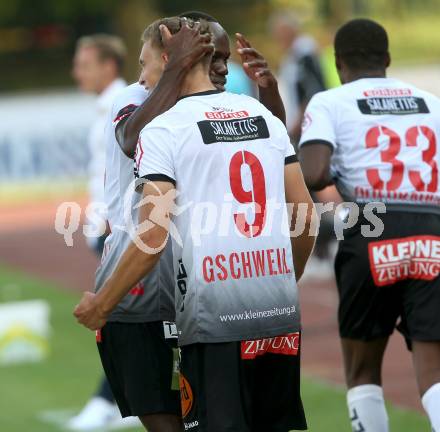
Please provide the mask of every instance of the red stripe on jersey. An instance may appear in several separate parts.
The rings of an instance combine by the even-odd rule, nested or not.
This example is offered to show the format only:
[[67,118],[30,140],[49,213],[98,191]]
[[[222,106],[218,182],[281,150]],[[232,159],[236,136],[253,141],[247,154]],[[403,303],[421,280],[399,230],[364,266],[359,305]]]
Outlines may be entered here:
[[134,296],[139,296],[144,295],[145,291],[143,282],[139,282],[136,286],[131,289],[129,293]]
[[139,174],[139,169],[142,158],[144,153],[142,145],[141,139],[139,136],[137,144],[140,150],[139,154],[136,154],[136,168]]
[[117,123],[121,121],[124,118],[130,115],[136,110],[138,106],[133,104],[130,104],[121,109],[118,113],[116,117],[113,121],[113,123]]

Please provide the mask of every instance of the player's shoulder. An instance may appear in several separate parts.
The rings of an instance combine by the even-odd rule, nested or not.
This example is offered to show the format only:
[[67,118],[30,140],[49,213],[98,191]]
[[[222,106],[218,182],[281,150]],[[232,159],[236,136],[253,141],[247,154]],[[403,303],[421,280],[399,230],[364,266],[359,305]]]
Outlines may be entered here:
[[393,90],[402,92],[407,91],[419,91],[415,87],[393,78],[362,78],[357,80],[329,89],[316,93],[311,99],[310,104],[311,106],[315,105],[326,106],[333,110],[348,101],[350,102],[363,98],[368,98],[385,94],[393,94]]
[[198,116],[198,114],[204,110],[204,106],[201,100],[196,97],[192,97],[192,95],[182,97],[171,107],[166,111],[156,117],[144,127],[145,128],[141,131],[145,133],[152,130],[161,130],[169,134],[178,135],[180,130],[194,123],[194,118]]
[[440,104],[440,98],[436,95],[426,90],[421,89],[413,85],[410,85],[409,88],[412,92],[412,95],[420,97],[432,104],[434,104],[439,107]]
[[121,95],[123,94],[130,95],[141,95],[145,96],[148,95],[148,90],[147,90],[141,85],[137,82],[128,85],[118,93]]
[[181,123],[186,123],[185,117],[189,114],[188,109],[185,110],[180,107],[178,103],[177,103],[166,111],[154,118],[147,126],[154,128],[160,128],[172,130],[177,128],[183,124]]
[[117,114],[120,110],[125,108],[130,105],[138,106],[144,102],[148,96],[149,92],[142,86],[136,82],[131,84],[120,90],[114,100],[112,110],[113,114]]
[[282,123],[268,108],[257,99],[255,97],[244,94],[240,94],[228,93],[228,97],[231,101],[231,105],[238,107],[241,107],[242,110],[246,112],[247,115],[251,117],[253,116],[260,115],[264,116],[266,120],[272,120],[277,123]]
[[358,97],[370,98],[393,97],[421,97],[434,100],[439,99],[435,95],[401,79],[392,77],[386,77],[382,78],[364,78],[342,86],[350,90],[353,96]]
[[[384,81],[390,86],[383,86],[383,88],[378,88],[379,96],[381,95],[381,91],[385,90],[385,92],[389,91],[393,92],[390,94],[394,96],[405,97],[414,97],[419,99],[423,99],[428,105],[437,108],[435,109],[440,109],[440,98],[436,95],[426,90],[420,88],[415,85],[399,79],[393,78],[389,78]],[[375,94],[369,94],[368,90],[364,92],[366,96],[371,97]]]
[[241,106],[247,117],[256,117],[260,116],[264,118],[265,123],[266,123],[271,135],[276,137],[283,138],[287,135],[287,130],[285,124],[276,116],[263,104],[257,99],[251,96],[243,94],[231,96],[237,100],[237,106]]
[[[254,98],[245,94],[239,94],[226,91],[211,90],[206,92],[202,92],[198,94],[190,95],[181,98],[175,106],[171,110],[182,112],[187,110],[188,104],[195,107],[198,105],[202,111],[206,108],[205,107],[210,105],[215,109],[219,110],[237,108],[240,106],[255,106],[260,103]],[[209,97],[207,98],[198,98],[199,95]]]
[[224,92],[225,98],[229,101],[234,104],[245,106],[252,108],[257,109],[267,110],[261,102],[257,99],[255,97],[240,93],[240,94],[228,92]]
[[161,134],[174,135],[176,128],[178,128],[181,121],[179,123],[179,117],[178,113],[174,109],[174,105],[172,108],[156,117],[147,124],[143,128],[140,133],[141,138],[147,135],[157,134],[159,133]]
[[309,102],[309,106],[317,105],[324,106],[328,106],[328,107],[332,106],[337,102],[347,97],[348,93],[349,95],[351,91],[343,86],[333,88],[329,89],[318,92],[313,95]]

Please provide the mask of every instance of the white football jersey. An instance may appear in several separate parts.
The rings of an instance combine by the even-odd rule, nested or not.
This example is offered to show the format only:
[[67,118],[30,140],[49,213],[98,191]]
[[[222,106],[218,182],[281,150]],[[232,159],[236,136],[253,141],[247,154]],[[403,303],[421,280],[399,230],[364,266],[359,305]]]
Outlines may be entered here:
[[194,94],[180,99],[175,106],[145,127],[141,133],[136,154],[136,169],[140,177],[150,180],[165,180],[174,183],[178,192],[171,230],[173,240],[174,270],[176,281],[176,321],[181,345],[202,342],[236,341],[281,335],[299,330],[300,320],[285,198],[284,177],[284,164],[294,162],[296,158],[284,125],[256,100],[250,97],[212,90]]
[[[128,116],[147,99],[149,93],[140,85],[136,83],[123,89],[114,101],[111,113],[107,120],[105,131],[106,157],[106,171],[105,194],[108,207],[108,219],[111,231],[105,242],[101,263],[96,273],[96,291],[98,291],[113,272],[125,250],[131,242],[131,237],[127,231],[126,216],[130,217],[135,225],[138,221],[138,212],[135,207],[140,196],[132,192],[134,179],[133,170],[133,160],[127,157],[120,148],[115,135],[115,128],[122,119]],[[155,268],[147,277],[140,281],[118,305],[109,317],[109,321],[128,322],[148,322],[164,320],[173,321],[175,316],[174,305],[174,291],[172,257],[172,248],[170,243]],[[125,209],[126,202],[125,197],[127,193],[131,200],[127,200],[130,205]]]
[[376,201],[386,202],[390,208],[403,209],[409,211],[425,211],[440,212],[439,168],[440,164],[440,99],[409,84],[391,78],[364,78],[315,95],[310,102],[305,113],[300,147],[316,141],[328,143],[333,149],[331,161],[331,173],[338,189],[345,200],[361,203]]
[[133,160],[126,156],[121,149],[116,139],[115,132],[117,126],[121,120],[128,116],[140,105],[145,101],[148,96],[148,92],[144,87],[137,83],[133,83],[123,89],[113,103],[110,115],[105,125],[105,137],[106,155],[105,162],[106,166],[105,187],[105,199],[108,209],[108,221],[111,229],[115,225],[124,225],[123,202],[124,196],[130,184],[133,180]]
[[104,132],[107,119],[114,101],[117,96],[127,85],[123,79],[117,78],[97,97],[96,112],[96,116],[89,133],[88,143],[90,152],[89,171],[89,189],[90,201],[100,203],[105,202],[104,193],[104,175],[105,169],[106,137]]

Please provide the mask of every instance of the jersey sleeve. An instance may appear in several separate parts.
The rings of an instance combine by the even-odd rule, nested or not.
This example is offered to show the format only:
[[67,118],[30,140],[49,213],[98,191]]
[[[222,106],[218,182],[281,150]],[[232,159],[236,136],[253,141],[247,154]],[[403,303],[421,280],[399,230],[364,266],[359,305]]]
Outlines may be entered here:
[[176,184],[176,179],[174,167],[174,159],[173,155],[174,149],[174,139],[173,135],[169,129],[164,127],[152,125],[149,125],[141,131],[138,142],[135,157],[135,177],[146,179],[153,181],[167,181]]
[[148,92],[140,86],[134,85],[130,85],[121,91],[114,101],[112,109],[112,123],[114,128],[116,129],[117,125],[124,119],[131,115],[146,99],[148,95]]
[[284,154],[285,165],[296,162],[298,162],[298,158],[295,151],[294,147],[292,144],[286,128],[282,121],[276,117],[266,109],[267,115],[271,117],[278,131],[277,134],[277,138],[282,142]]
[[298,162],[298,158],[296,154],[295,150],[286,131],[285,136],[285,165],[296,162]]
[[300,142],[299,143],[299,147],[310,142],[319,142],[328,144],[334,149],[336,146],[335,121],[334,110],[325,98],[323,93],[320,93],[313,96],[305,111]]

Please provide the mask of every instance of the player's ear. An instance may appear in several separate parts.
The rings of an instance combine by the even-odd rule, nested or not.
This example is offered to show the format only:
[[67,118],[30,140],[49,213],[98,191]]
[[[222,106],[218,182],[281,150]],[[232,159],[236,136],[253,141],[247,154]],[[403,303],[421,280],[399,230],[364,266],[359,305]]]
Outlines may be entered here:
[[385,56],[385,68],[388,68],[390,66],[391,62],[391,57],[388,51]]
[[339,56],[335,53],[335,63],[337,70],[341,70],[341,60]]
[[168,54],[164,52],[161,54],[161,58],[165,65],[166,64],[167,64],[169,60]]

